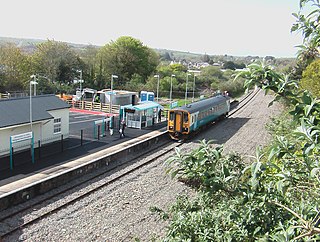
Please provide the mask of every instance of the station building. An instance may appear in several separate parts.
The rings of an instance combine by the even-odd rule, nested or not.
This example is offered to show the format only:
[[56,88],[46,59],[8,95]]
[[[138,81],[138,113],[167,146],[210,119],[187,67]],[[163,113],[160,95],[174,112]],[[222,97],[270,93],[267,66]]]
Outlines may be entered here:
[[[40,144],[46,144],[60,140],[63,134],[63,138],[68,138],[69,134],[69,107],[71,106],[54,95],[40,95],[38,96],[32,96],[31,100],[32,104],[30,107],[30,97],[14,99],[8,99],[0,100],[0,156],[6,156],[10,154],[10,137],[18,137],[21,135],[32,132],[33,133],[34,147],[37,148],[40,140]],[[24,140],[24,141],[17,143],[13,147],[15,151],[24,150],[30,148],[31,140]],[[32,122],[30,122],[30,110],[32,115]]]

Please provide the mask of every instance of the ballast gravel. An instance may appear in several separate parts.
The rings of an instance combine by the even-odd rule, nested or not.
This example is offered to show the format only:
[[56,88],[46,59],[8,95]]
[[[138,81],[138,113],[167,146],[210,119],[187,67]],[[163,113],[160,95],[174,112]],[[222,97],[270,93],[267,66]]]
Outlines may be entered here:
[[[191,189],[175,179],[171,179],[169,175],[165,173],[164,161],[168,158],[169,154],[143,168],[136,171],[116,182],[63,209],[8,237],[5,241],[123,241],[149,241],[158,240],[165,234],[167,223],[151,212],[149,207],[157,207],[165,210],[176,201],[177,196],[185,194],[189,196],[194,196],[195,192]],[[272,95],[265,95],[262,91],[243,109],[231,117],[216,124],[197,136],[197,140],[207,139],[213,140],[215,145],[223,145],[225,153],[235,151],[249,158],[255,154],[256,147],[266,145],[270,138],[265,128],[271,117],[279,115],[281,111],[281,105],[277,103],[268,108],[268,104],[274,99]],[[182,149],[187,152],[197,147],[200,142],[194,141],[183,145]],[[21,216],[20,220],[27,219]]]

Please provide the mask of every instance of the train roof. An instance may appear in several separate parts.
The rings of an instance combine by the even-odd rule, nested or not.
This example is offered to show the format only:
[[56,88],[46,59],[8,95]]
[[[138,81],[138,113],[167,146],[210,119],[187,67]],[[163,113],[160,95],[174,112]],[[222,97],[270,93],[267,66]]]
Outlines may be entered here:
[[230,99],[229,97],[221,95],[220,95],[201,100],[179,107],[172,109],[175,110],[184,110],[189,112],[192,113],[208,108],[212,107],[213,105],[217,105],[220,103],[226,102],[226,100]]

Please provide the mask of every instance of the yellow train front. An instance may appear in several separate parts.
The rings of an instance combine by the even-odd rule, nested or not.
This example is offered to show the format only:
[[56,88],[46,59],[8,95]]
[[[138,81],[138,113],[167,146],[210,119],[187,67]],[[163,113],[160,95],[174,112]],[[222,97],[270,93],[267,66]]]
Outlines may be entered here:
[[168,120],[167,129],[172,139],[178,140],[180,139],[184,139],[190,135],[190,133],[194,132],[205,126],[210,123],[218,119],[226,117],[226,116],[230,110],[230,98],[227,96],[220,95],[210,98],[201,100],[187,105],[169,110],[168,115]]

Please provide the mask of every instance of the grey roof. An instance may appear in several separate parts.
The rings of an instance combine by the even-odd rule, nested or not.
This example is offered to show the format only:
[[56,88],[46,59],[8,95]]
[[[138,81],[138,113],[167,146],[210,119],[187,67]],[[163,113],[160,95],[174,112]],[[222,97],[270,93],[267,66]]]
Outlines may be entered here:
[[[8,99],[0,100],[0,128],[23,124],[30,123],[30,97],[24,97],[26,98]],[[32,96],[32,122],[51,119],[54,118],[47,111],[69,108],[71,106],[54,95],[40,95],[38,96]]]
[[228,98],[229,100],[229,97],[221,95],[220,95],[206,99],[200,100],[196,102],[185,105],[181,107],[174,108],[174,110],[185,110],[191,113],[193,113],[202,110],[208,109],[214,105],[217,105],[221,103],[225,103]]

